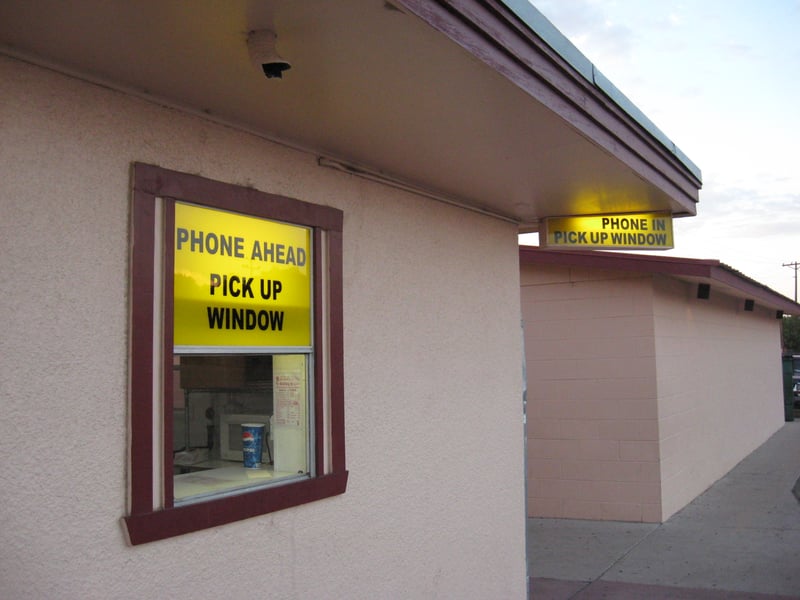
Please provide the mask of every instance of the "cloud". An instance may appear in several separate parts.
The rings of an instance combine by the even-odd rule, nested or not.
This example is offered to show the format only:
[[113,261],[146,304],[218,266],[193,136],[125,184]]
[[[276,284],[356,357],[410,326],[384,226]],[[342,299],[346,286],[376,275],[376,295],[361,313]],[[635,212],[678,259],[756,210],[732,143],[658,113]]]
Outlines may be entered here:
[[535,2],[536,8],[541,12],[574,44],[586,54],[584,48],[591,48],[592,57],[587,54],[587,58],[596,64],[600,60],[625,60],[632,56],[636,32],[628,26],[614,22],[609,16],[603,4],[592,0],[546,0],[541,2]]
[[643,2],[639,0],[533,0],[533,4],[704,171],[697,217],[675,220],[676,256],[717,258],[787,296],[792,290],[791,272],[780,264],[800,259],[800,178],[797,167],[797,140],[800,136],[800,113],[795,106],[800,95],[800,78],[793,76],[800,58],[800,40],[795,31],[800,15],[800,0],[762,3],[734,3],[724,0]]

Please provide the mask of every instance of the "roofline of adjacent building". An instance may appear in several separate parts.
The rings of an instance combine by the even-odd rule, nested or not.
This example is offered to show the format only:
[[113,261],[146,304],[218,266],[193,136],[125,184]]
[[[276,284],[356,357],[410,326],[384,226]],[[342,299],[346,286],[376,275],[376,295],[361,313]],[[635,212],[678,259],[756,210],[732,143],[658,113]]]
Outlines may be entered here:
[[752,300],[761,305],[788,315],[800,315],[800,305],[788,298],[716,259],[694,259],[671,256],[655,256],[612,251],[586,251],[545,249],[537,246],[519,246],[520,265],[543,265],[564,266],[638,272],[648,274],[659,274],[678,278],[696,280],[713,286],[717,284],[735,291],[737,296]]

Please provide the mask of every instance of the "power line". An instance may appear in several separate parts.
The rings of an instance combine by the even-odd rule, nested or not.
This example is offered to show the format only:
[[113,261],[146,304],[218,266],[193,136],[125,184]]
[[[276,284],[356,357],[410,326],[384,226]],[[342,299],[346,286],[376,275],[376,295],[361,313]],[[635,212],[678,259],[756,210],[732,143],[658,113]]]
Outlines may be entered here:
[[797,294],[798,274],[798,270],[800,267],[800,262],[795,261],[790,263],[785,263],[781,266],[793,268],[794,272],[794,301],[797,302]]

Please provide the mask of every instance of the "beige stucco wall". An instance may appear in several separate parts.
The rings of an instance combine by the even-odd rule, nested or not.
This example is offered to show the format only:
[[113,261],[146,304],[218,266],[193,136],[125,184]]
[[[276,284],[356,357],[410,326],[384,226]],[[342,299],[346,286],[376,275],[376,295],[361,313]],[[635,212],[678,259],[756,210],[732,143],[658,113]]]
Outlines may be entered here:
[[[321,168],[314,157],[207,120],[7,58],[0,58],[0,226],[2,301],[5,325],[0,341],[0,394],[3,411],[0,428],[0,596],[6,598],[216,598],[223,597],[316,598],[524,598],[526,593],[521,356],[516,229],[513,225]],[[349,485],[345,495],[214,529],[136,547],[125,546],[119,520],[126,512],[127,353],[129,226],[129,177],[131,161],[142,161],[340,208],[344,211],[345,399]]]
[[744,311],[744,301],[721,293],[713,284],[709,300],[696,299],[696,285],[658,276],[655,281],[654,307],[658,369],[659,425],[663,513],[664,520],[687,504],[773,434],[784,422],[781,370],[780,321],[775,318],[775,311],[757,306],[753,312]]
[[651,287],[648,279],[639,275],[557,267],[522,266],[521,291],[525,335],[528,390],[528,512],[529,516],[641,521],[656,521],[660,515],[657,411]]
[[687,504],[775,432],[783,422],[780,351],[780,322],[773,311],[756,306],[754,312],[743,311],[743,300],[724,295],[713,286],[710,300],[696,299],[696,285],[667,277],[625,272],[522,265],[521,293],[526,345],[528,388],[528,513],[532,516],[661,522]]

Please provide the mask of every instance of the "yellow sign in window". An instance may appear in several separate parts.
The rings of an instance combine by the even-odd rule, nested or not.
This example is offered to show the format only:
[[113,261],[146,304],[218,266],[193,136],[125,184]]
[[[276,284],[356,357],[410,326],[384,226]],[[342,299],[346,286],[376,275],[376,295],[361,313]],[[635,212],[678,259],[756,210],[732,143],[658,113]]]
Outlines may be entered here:
[[540,245],[544,247],[570,249],[626,249],[666,250],[674,247],[672,220],[670,213],[638,213],[634,214],[580,216],[568,217],[552,217],[544,219],[540,232]]
[[311,232],[309,228],[182,203],[175,203],[174,295],[174,345],[181,346],[311,347]]

